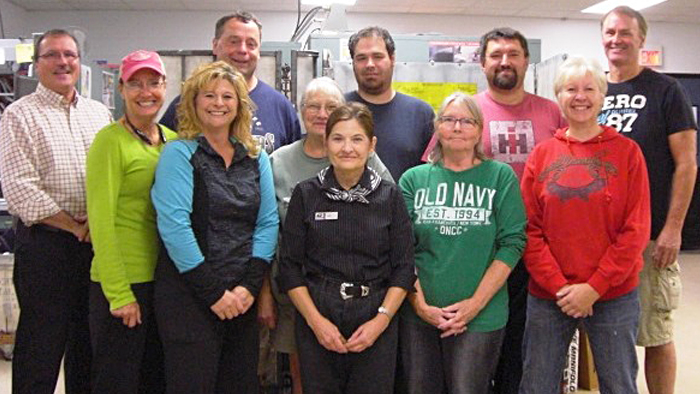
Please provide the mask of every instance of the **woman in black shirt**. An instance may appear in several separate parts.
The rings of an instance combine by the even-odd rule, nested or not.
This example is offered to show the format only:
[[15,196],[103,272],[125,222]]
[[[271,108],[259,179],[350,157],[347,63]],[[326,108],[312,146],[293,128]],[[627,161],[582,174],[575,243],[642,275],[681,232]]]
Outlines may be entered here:
[[376,172],[366,166],[367,158],[376,144],[371,113],[363,104],[351,103],[340,107],[330,115],[326,128],[326,146],[331,165],[316,176],[299,184],[292,193],[282,237],[280,288],[288,293],[301,316],[296,319],[296,336],[302,373],[302,385],[305,393],[393,393],[398,326],[392,318],[415,281],[411,224],[400,192],[394,184],[382,180]]

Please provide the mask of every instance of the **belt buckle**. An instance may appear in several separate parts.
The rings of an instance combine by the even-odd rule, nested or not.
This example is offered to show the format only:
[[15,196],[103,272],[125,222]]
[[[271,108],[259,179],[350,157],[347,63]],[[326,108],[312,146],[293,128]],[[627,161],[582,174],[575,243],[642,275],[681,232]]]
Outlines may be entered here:
[[345,282],[340,285],[340,294],[342,299],[345,300],[352,298],[353,298],[353,295],[350,295],[346,294],[346,289],[350,287],[354,287],[354,284]]

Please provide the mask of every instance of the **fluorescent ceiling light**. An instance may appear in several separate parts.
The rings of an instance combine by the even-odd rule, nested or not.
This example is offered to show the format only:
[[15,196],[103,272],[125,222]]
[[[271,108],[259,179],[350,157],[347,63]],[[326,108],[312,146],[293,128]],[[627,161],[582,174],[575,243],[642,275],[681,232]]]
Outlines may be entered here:
[[351,6],[355,5],[356,1],[357,0],[301,0],[301,3],[306,5],[323,6],[327,7],[333,4],[337,4]]
[[625,5],[630,7],[636,10],[641,10],[655,5],[664,2],[668,0],[606,0],[588,7],[580,12],[584,13],[605,14],[616,7]]

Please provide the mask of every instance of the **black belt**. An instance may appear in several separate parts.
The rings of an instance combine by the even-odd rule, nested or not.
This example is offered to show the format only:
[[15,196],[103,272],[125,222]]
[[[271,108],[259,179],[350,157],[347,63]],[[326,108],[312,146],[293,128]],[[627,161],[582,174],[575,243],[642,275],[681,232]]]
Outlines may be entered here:
[[387,280],[385,279],[378,279],[370,281],[356,282],[352,282],[321,276],[314,275],[309,277],[310,282],[325,285],[329,285],[333,287],[337,286],[340,296],[344,301],[353,298],[363,298],[368,296],[372,293],[385,289]]
[[66,230],[61,229],[59,228],[44,224],[35,224],[31,226],[31,228],[35,228],[41,230],[53,233],[63,234],[73,236],[74,234]]
[[74,235],[70,232],[56,227],[41,223],[36,223],[30,226],[28,226],[18,219],[17,222],[17,227],[21,226],[27,229],[35,229],[53,233],[63,233],[69,235]]

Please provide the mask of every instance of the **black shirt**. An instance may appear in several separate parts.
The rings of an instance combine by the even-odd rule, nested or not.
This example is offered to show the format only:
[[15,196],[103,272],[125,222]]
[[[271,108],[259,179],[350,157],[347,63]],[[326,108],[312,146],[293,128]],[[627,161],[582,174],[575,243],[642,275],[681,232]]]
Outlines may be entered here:
[[[387,287],[400,287],[411,291],[415,282],[413,233],[411,223],[401,193],[395,185],[383,180],[366,198],[369,203],[337,201],[328,197],[326,191],[333,187],[341,190],[330,166],[323,183],[316,177],[299,183],[293,191],[283,229],[281,251],[279,284],[282,291],[286,292],[294,288],[307,285],[308,276],[321,276],[332,280],[356,283],[367,283],[385,280]],[[369,183],[370,171],[366,169],[359,184],[364,185]]]
[[638,143],[646,160],[649,177],[651,197],[652,227],[651,239],[656,239],[665,224],[670,204],[673,174],[676,169],[668,140],[670,134],[690,129],[697,130],[690,102],[679,83],[672,78],[649,69],[645,68],[639,75],[628,81],[620,83],[608,83],[608,90],[599,119],[599,123],[614,127],[624,135],[631,138]]

